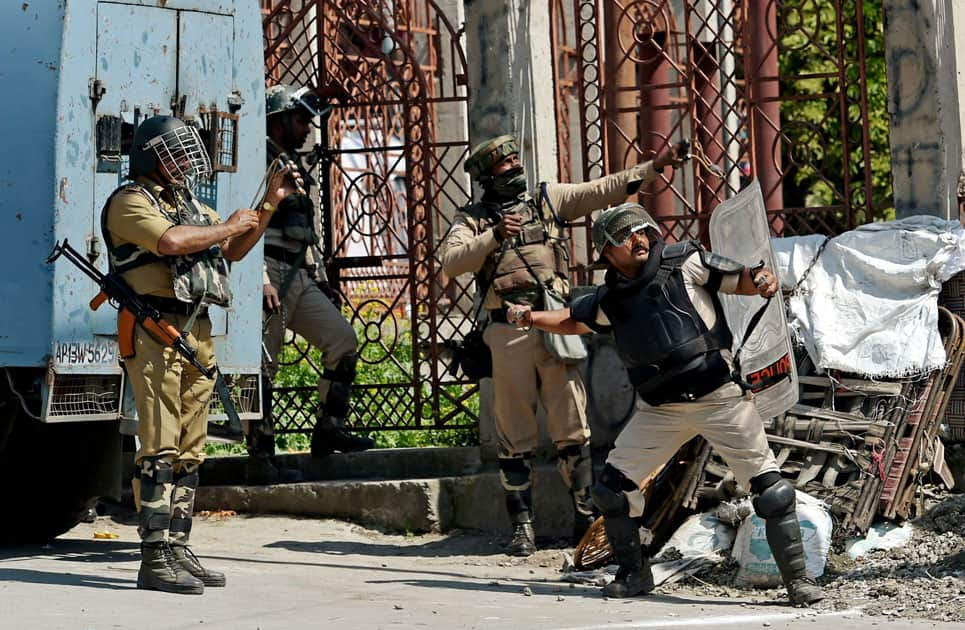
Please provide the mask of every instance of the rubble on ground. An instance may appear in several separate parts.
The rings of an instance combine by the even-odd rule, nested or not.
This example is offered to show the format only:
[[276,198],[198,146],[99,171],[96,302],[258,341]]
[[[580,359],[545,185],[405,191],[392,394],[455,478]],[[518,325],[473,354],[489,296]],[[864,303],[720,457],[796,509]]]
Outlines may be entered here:
[[[841,610],[859,608],[867,615],[903,619],[917,618],[939,621],[957,621],[965,619],[965,495],[944,495],[931,499],[928,511],[914,522],[914,532],[910,541],[904,547],[888,550],[874,550],[853,561],[839,544],[831,553],[825,574],[818,582],[824,587],[827,599],[814,607],[821,610]],[[712,597],[752,597],[761,602],[785,599],[783,589],[757,590],[737,588],[734,584],[739,567],[729,556],[723,562],[678,583],[661,587],[660,592],[683,592]]]

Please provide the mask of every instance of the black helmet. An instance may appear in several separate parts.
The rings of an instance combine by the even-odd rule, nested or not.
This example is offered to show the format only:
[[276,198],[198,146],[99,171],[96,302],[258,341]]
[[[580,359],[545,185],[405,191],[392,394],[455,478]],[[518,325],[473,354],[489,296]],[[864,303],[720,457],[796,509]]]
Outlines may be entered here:
[[308,87],[296,87],[284,84],[277,84],[266,89],[266,116],[295,110],[302,107],[313,116],[324,116],[332,109],[331,105],[321,98]]
[[211,163],[197,129],[175,117],[159,115],[145,119],[137,128],[134,134],[130,156],[130,179],[163,171],[174,182],[192,189],[199,180],[211,174]]

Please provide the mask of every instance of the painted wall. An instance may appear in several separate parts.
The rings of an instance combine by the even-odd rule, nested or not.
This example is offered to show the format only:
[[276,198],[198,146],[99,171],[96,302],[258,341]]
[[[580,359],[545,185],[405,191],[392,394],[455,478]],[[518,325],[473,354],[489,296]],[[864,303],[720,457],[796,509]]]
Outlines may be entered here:
[[896,213],[899,218],[922,214],[958,219],[957,191],[962,172],[962,122],[956,66],[956,36],[953,20],[953,4],[957,13],[965,12],[965,4],[959,0],[885,0],[885,38],[889,99],[890,137]]

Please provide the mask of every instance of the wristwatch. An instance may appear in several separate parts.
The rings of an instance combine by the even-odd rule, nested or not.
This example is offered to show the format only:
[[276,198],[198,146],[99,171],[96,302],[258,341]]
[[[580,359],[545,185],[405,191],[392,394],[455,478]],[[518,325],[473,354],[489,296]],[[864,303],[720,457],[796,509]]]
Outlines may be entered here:
[[271,213],[277,209],[275,205],[267,201],[264,201],[261,206],[261,210],[264,212]]

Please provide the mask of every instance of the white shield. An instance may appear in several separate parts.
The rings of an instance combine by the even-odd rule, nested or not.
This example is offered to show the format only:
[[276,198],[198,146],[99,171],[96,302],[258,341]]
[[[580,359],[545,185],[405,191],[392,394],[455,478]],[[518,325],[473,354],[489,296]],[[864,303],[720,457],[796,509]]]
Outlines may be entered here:
[[[771,301],[765,313],[745,343],[740,355],[741,373],[744,380],[754,387],[756,404],[762,418],[774,417],[790,409],[798,401],[798,386],[795,362],[786,322],[783,296],[779,291]],[[752,267],[763,261],[767,268],[777,273],[765,208],[759,183],[754,181],[734,197],[723,202],[713,211],[709,226],[712,252]],[[735,352],[739,348],[750,320],[765,302],[762,297],[720,294],[726,318],[733,335]]]

